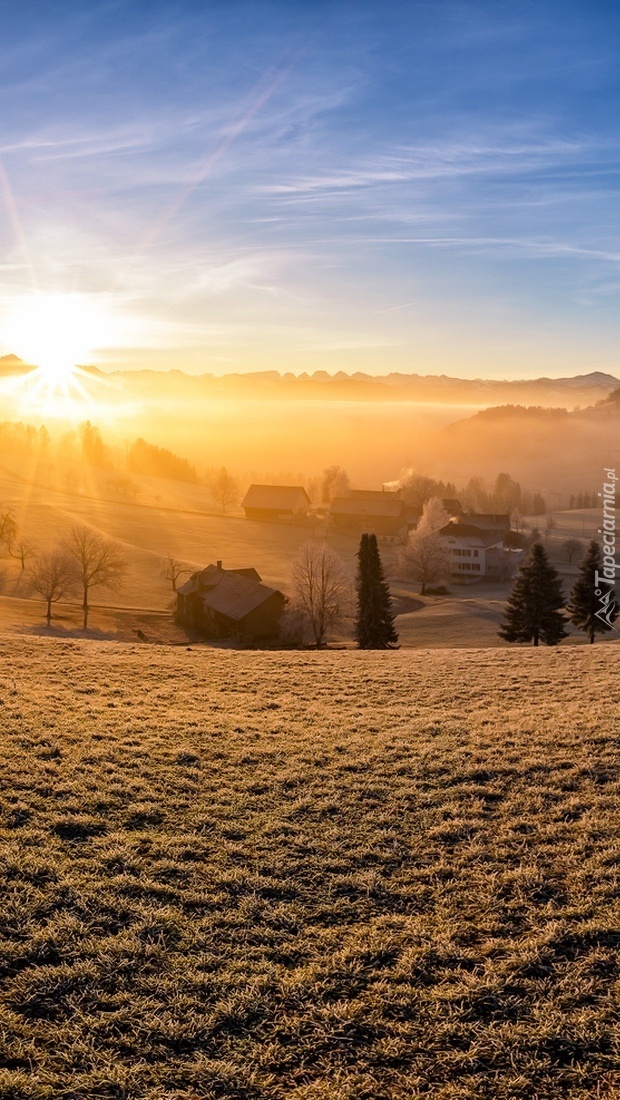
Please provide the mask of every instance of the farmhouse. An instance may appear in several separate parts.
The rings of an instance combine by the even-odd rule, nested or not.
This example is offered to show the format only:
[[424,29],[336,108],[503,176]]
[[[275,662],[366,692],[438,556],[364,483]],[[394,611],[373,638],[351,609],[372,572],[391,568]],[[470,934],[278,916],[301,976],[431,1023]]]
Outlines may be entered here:
[[367,532],[389,536],[400,536],[406,534],[406,506],[397,491],[387,491],[351,490],[346,496],[335,498],[332,502],[329,515],[331,524],[336,528],[356,533]]
[[275,521],[288,520],[302,520],[306,518],[311,502],[304,488],[300,486],[267,485],[252,484],[241,503],[247,519]]
[[260,575],[253,568],[233,570],[224,569],[219,561],[195,573],[177,591],[176,619],[181,623],[198,630],[206,636],[213,638],[232,638],[238,641],[253,642],[271,638],[277,635],[285,598],[282,593],[261,583]]
[[501,533],[486,530],[461,521],[452,521],[440,529],[438,533],[446,545],[450,556],[450,571],[454,580],[471,580],[487,577],[501,578],[510,573],[522,555],[522,551],[506,550]]

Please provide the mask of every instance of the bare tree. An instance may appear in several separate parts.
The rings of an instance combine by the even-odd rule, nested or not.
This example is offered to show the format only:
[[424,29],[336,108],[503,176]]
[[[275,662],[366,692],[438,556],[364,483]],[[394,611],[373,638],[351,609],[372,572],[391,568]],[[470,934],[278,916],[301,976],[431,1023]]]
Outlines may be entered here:
[[186,574],[188,575],[192,573],[191,569],[182,565],[183,564],[169,554],[166,559],[167,563],[164,573],[165,579],[171,582],[173,592],[177,592],[177,583],[180,577]]
[[33,589],[43,597],[46,603],[46,619],[48,628],[51,624],[52,612],[52,604],[70,594],[75,588],[75,572],[72,561],[64,551],[57,549],[50,552],[41,554],[34,565],[29,570],[29,579]]
[[512,525],[517,533],[522,533],[524,526],[524,518],[520,508],[514,507],[511,512],[510,517]]
[[575,555],[581,555],[584,548],[582,543],[579,539],[573,538],[567,538],[562,544],[562,549],[566,555],[569,563],[570,563]]
[[223,466],[220,470],[212,474],[207,477],[207,485],[213,497],[220,505],[222,512],[226,512],[228,507],[236,503],[239,498],[239,490],[238,483],[235,478],[230,475],[226,468]]
[[9,551],[17,533],[17,523],[10,508],[0,512],[0,545],[4,545]]
[[26,538],[20,538],[11,543],[8,547],[9,554],[16,559],[20,561],[21,568],[20,572],[23,573],[25,571],[27,564],[32,558],[36,557],[37,551],[35,543],[31,540]]
[[450,557],[448,548],[441,536],[429,528],[425,528],[420,525],[417,530],[411,532],[406,545],[401,555],[400,566],[403,573],[421,584],[420,593],[425,594],[427,585],[444,578],[450,573]]
[[557,527],[556,521],[551,513],[549,513],[546,518],[545,531],[545,541],[548,542],[550,536],[552,531]]
[[68,536],[63,542],[62,547],[71,560],[77,583],[82,592],[83,628],[87,630],[89,611],[89,595],[92,588],[99,587],[115,590],[119,587],[126,570],[126,561],[119,543],[84,525],[75,525],[70,531]]
[[345,617],[350,604],[351,592],[350,584],[346,577],[341,561],[337,554],[324,544],[306,543],[301,549],[292,567],[292,581],[294,592],[294,605],[303,612],[317,647],[323,644],[327,631],[342,622]]

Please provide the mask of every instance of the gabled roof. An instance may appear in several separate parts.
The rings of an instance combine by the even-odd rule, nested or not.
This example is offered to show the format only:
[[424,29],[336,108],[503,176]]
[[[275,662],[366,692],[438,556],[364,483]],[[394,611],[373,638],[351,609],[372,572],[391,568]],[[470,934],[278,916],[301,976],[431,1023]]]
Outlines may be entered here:
[[186,597],[195,594],[205,607],[209,607],[235,621],[239,621],[275,594],[279,595],[284,602],[284,596],[280,592],[261,583],[259,574],[254,569],[226,570],[210,564],[204,569],[195,573],[177,590],[177,594]]
[[485,530],[510,530],[510,519],[509,514],[498,513],[468,513],[461,515],[461,519],[465,523],[473,525]]
[[345,497],[334,498],[330,508],[331,515],[381,517],[398,518],[403,516],[405,508],[403,501],[397,493],[392,491],[381,491],[353,490]]
[[177,593],[186,596],[198,591],[202,592],[218,584],[222,574],[231,574],[241,576],[259,583],[262,579],[254,568],[247,568],[227,570],[211,564],[204,569],[196,572],[182,585],[177,589]]
[[242,502],[242,508],[273,510],[293,510],[301,504],[308,506],[312,503],[305,490],[302,486],[289,486],[252,484],[248,490]]
[[235,621],[239,621],[274,595],[279,595],[284,599],[281,593],[274,589],[243,576],[229,572],[221,571],[221,580],[201,596],[203,605],[216,611]]
[[490,547],[497,545],[502,542],[501,532],[485,530],[468,523],[462,522],[451,522],[439,529],[438,534],[442,536],[454,538],[469,545],[474,546]]

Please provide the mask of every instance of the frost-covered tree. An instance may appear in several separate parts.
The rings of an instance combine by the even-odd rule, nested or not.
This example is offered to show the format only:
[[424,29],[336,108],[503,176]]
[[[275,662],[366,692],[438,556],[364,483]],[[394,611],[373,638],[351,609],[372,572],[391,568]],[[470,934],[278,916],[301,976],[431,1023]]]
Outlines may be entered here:
[[62,548],[70,560],[77,585],[82,593],[83,628],[87,630],[89,613],[89,596],[92,588],[99,587],[118,589],[127,565],[120,544],[86,525],[76,525],[70,530],[69,534],[62,544]]
[[427,585],[443,579],[449,574],[451,565],[449,551],[444,539],[437,532],[448,523],[449,518],[441,499],[432,496],[425,504],[422,515],[417,528],[409,534],[406,545],[400,556],[400,567],[403,573],[421,584],[420,593],[425,594]]
[[317,647],[323,644],[328,630],[338,625],[346,615],[346,610],[350,595],[350,588],[340,559],[337,554],[324,544],[306,543],[301,549],[292,567],[292,582],[294,593],[294,606],[302,611]]
[[326,505],[331,503],[333,499],[343,496],[350,490],[350,482],[349,477],[345,469],[338,465],[332,465],[324,470],[320,482],[320,494],[321,502]]
[[212,496],[220,506],[223,513],[231,506],[237,502],[239,498],[239,488],[237,480],[229,473],[225,466],[207,477],[207,485]]
[[46,619],[48,628],[51,624],[52,612],[52,604],[62,599],[74,591],[76,582],[73,564],[68,555],[60,549],[57,549],[40,555],[29,571],[29,578],[32,588],[41,595],[46,605]]
[[417,529],[421,531],[437,532],[449,522],[449,516],[441,499],[435,496],[428,499],[424,505],[421,517]]
[[425,595],[427,585],[446,578],[450,571],[450,558],[448,549],[442,538],[435,531],[418,529],[410,533],[407,542],[400,559],[400,566],[404,575],[420,583],[420,594]]

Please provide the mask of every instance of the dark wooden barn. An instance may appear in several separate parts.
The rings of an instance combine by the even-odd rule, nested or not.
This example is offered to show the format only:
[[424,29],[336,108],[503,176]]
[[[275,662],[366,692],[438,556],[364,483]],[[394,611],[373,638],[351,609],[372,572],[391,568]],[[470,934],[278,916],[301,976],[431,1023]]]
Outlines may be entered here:
[[226,570],[219,562],[195,573],[177,591],[176,617],[179,622],[199,631],[207,637],[216,638],[228,638],[247,643],[268,640],[277,636],[282,612],[286,601],[284,595],[279,591],[262,584],[260,577],[255,569]]

